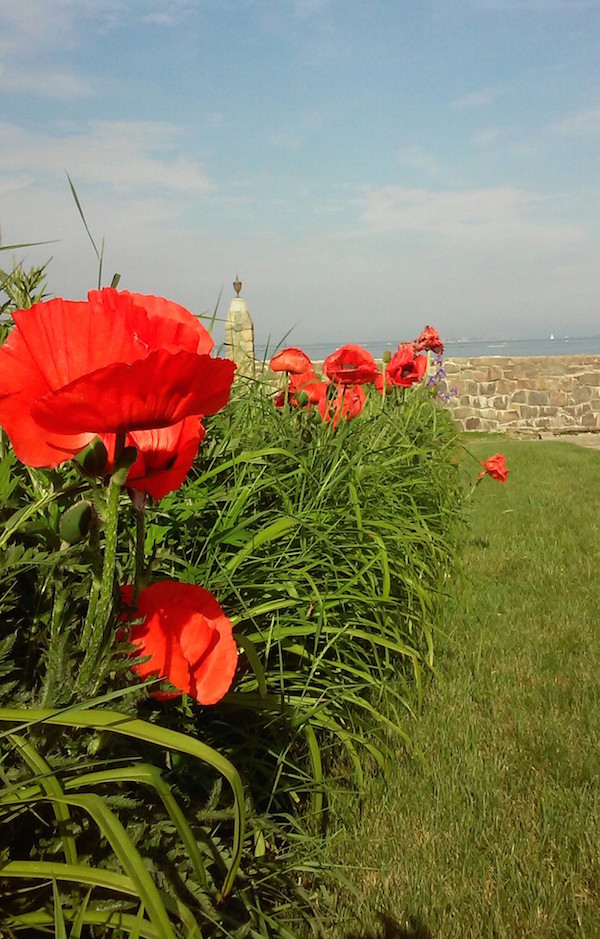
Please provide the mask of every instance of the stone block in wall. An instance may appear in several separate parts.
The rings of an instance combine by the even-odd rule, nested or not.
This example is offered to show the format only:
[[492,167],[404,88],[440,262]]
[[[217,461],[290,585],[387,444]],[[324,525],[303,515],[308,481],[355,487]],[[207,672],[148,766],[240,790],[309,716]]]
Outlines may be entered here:
[[506,410],[510,406],[511,402],[511,398],[506,395],[496,395],[490,399],[490,406],[497,410]]
[[462,406],[460,405],[452,407],[452,416],[456,419],[463,419],[469,417],[476,416],[476,410],[468,406]]
[[467,399],[470,406],[477,410],[482,410],[486,408],[490,407],[490,399],[486,396],[480,395],[475,396],[467,396]]
[[511,398],[512,403],[519,404],[525,403],[527,400],[527,390],[520,388],[516,391],[512,393]]
[[471,417],[466,419],[465,424],[465,430],[478,430],[483,429],[481,419],[477,417]]
[[585,402],[590,400],[591,395],[589,387],[585,387],[578,383],[573,386],[570,397],[573,403],[577,404]]
[[549,395],[550,404],[558,407],[562,407],[568,404],[570,399],[568,395],[564,392],[556,391],[551,391]]
[[496,381],[496,392],[500,394],[509,394],[518,389],[518,385],[516,381],[510,381],[504,378]]
[[557,385],[559,391],[570,392],[575,384],[575,380],[574,376],[568,376],[560,378]]
[[514,410],[500,411],[498,414],[498,423],[504,425],[518,420],[520,416],[519,411],[512,409]]
[[581,375],[580,380],[583,385],[592,386],[600,386],[600,368],[598,371],[586,372]]
[[600,398],[595,398],[589,403],[591,403],[591,407],[594,412],[600,412]]
[[563,408],[564,412],[575,418],[581,418],[585,414],[592,410],[591,402],[584,402],[579,404],[573,405],[568,405]]
[[544,391],[529,391],[527,399],[528,404],[533,405],[548,405],[548,393]]
[[581,419],[581,424],[586,427],[595,427],[600,426],[600,422],[599,415],[592,412],[590,412],[583,415]]

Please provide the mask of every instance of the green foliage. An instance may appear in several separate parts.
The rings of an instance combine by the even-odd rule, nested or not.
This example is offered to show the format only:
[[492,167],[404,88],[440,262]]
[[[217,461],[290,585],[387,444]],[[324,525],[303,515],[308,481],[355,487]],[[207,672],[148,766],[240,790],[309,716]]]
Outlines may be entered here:
[[[107,503],[103,488],[85,476],[77,462],[60,472],[25,469],[7,449],[0,467],[0,725],[3,721],[0,820],[3,829],[0,912],[15,934],[54,929],[57,935],[221,936],[296,936],[305,922],[317,933],[326,927],[329,902],[319,867],[333,794],[340,789],[361,789],[366,768],[384,767],[399,749],[412,746],[411,716],[420,707],[424,675],[433,667],[435,634],[442,620],[462,505],[454,455],[458,440],[449,419],[424,387],[382,397],[373,392],[361,417],[333,428],[308,411],[276,410],[263,383],[239,383],[229,406],[207,423],[207,438],[187,485],[146,510],[145,550],[153,579],[170,577],[199,584],[213,592],[234,623],[241,658],[232,691],[216,707],[201,707],[186,699],[159,704],[130,679],[128,660],[109,601],[112,575],[101,592],[101,553],[108,529],[117,535],[116,584],[132,583],[135,560],[133,509],[113,486]],[[90,622],[108,617],[103,649],[83,670]]]
[[5,294],[5,299],[0,298],[0,314],[4,314],[16,309],[25,309],[42,300],[47,296],[46,289],[46,271],[49,261],[42,265],[33,267],[27,272],[21,262],[15,264],[12,271],[8,272],[0,269],[0,294]]

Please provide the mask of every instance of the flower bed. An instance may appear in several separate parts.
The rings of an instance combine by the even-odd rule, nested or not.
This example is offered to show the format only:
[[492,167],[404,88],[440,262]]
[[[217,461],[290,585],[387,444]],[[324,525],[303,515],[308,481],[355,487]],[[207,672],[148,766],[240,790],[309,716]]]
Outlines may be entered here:
[[424,677],[433,663],[435,631],[443,618],[462,499],[454,456],[458,440],[452,422],[425,380],[428,349],[439,353],[441,340],[429,326],[415,343],[403,344],[380,371],[367,352],[351,344],[330,355],[319,377],[299,349],[270,363],[288,376],[275,402],[266,385],[243,380],[232,387],[233,363],[212,356],[212,340],[194,317],[170,301],[110,289],[93,292],[86,303],[53,300],[17,312],[14,327],[0,352],[2,542],[0,688],[4,786],[0,794],[2,916],[13,933],[33,934],[54,925],[57,934],[171,936],[297,936],[303,921],[318,930],[328,914],[317,850],[328,823],[328,794],[333,786],[360,787],[364,774],[385,766],[399,746],[410,746],[410,717],[420,706]]

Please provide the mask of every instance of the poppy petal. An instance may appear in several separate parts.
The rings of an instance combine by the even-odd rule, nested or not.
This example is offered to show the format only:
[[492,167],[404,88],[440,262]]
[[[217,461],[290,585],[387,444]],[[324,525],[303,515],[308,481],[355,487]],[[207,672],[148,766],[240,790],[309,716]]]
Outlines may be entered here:
[[40,467],[56,467],[83,449],[94,438],[92,433],[80,433],[73,435],[55,434],[47,430],[43,432],[31,416],[31,406],[36,397],[48,393],[49,387],[18,329],[14,329],[0,350],[0,424],[8,434],[18,459],[29,466]]
[[190,347],[182,341],[179,347],[201,354],[209,354],[214,347],[214,341],[208,331],[192,313],[179,304],[161,297],[123,291],[122,293],[131,297],[134,305],[142,307],[147,313],[151,323],[156,320],[168,321],[181,324],[194,335],[195,341]]
[[56,432],[59,428],[65,433],[95,432],[99,434],[159,428],[180,422],[188,416],[212,414],[224,406],[229,399],[236,364],[229,360],[211,358],[207,355],[200,356],[184,351],[172,354],[164,350],[159,350],[130,365],[120,362],[86,375],[57,391],[45,395],[32,405],[32,416],[41,426]]

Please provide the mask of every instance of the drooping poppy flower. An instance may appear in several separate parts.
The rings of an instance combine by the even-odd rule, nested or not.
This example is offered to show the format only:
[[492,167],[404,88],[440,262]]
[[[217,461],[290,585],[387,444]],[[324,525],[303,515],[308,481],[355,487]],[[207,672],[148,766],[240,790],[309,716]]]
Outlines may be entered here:
[[[142,680],[154,675],[168,680],[178,691],[155,691],[155,697],[162,699],[173,698],[185,693],[203,704],[213,704],[220,700],[230,688],[237,664],[238,652],[232,632],[232,625],[214,596],[207,590],[199,586],[167,580],[152,585],[140,591],[135,610],[125,610],[121,618],[123,623],[133,622],[128,638],[135,647],[135,657],[151,656],[148,661],[131,667]],[[124,609],[130,604],[133,594],[133,586],[121,587],[121,598]]]
[[312,370],[312,361],[299,347],[288,347],[271,358],[269,365],[270,369],[275,372],[280,371],[288,372],[290,374],[301,374]]
[[318,406],[323,421],[327,423],[331,422],[334,429],[337,425],[340,419],[352,420],[362,411],[367,396],[361,385],[352,386],[342,385],[337,391],[336,395],[331,399],[324,395],[320,400]]
[[[182,484],[194,461],[200,442],[204,439],[206,432],[198,417],[190,417],[178,423],[165,428],[137,431],[126,435],[126,446],[136,446],[139,455],[129,470],[125,484],[128,490],[150,495],[156,500],[163,498],[167,493],[178,489]],[[108,451],[108,462],[106,474],[112,471],[114,461],[115,435],[103,435],[102,439]]]
[[323,373],[331,380],[341,384],[361,384],[371,382],[375,380],[378,370],[377,364],[371,353],[358,345],[348,344],[341,347],[325,359],[323,366]]
[[[415,345],[411,343],[402,343],[386,365],[386,381],[394,385],[402,387],[409,387],[421,380],[427,369],[427,357],[423,355],[417,355]],[[380,377],[376,382],[376,386],[381,392],[382,380]]]
[[433,327],[427,325],[423,330],[415,343],[418,352],[430,350],[438,355],[443,355],[444,349],[444,344],[437,330]]
[[212,359],[198,348],[209,348],[213,341],[196,319],[180,306],[155,297],[150,314],[141,305],[147,298],[107,288],[89,293],[87,301],[51,300],[14,313],[15,327],[0,350],[0,424],[7,431],[19,460],[32,466],[55,467],[83,449],[98,434],[124,433],[166,427],[190,417],[214,413],[228,401],[235,365],[227,359]]
[[484,461],[479,461],[485,470],[479,474],[478,481],[482,479],[485,475],[489,475],[493,478],[503,483],[507,481],[509,470],[506,466],[506,459],[504,455],[497,454]]

